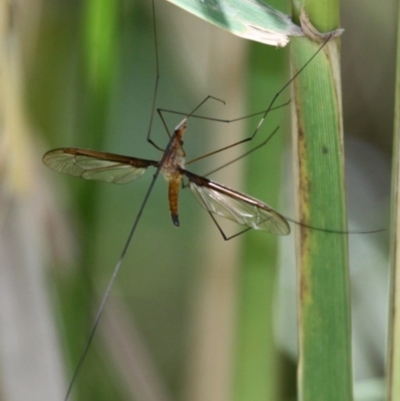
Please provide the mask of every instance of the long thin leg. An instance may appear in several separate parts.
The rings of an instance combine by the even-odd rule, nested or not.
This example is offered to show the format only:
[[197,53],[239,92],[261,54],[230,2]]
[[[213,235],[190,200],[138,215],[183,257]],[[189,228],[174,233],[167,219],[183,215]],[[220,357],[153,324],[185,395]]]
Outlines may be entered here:
[[[159,69],[158,41],[156,22],[156,13],[154,0],[152,2],[153,31],[154,35],[155,65],[156,63],[156,76],[153,94],[153,97],[151,109],[151,115],[147,135],[147,141],[153,146],[160,151],[164,151],[164,149],[156,144],[151,138],[151,135],[153,124],[157,98],[160,74]],[[209,95],[188,114],[171,112],[177,114],[185,115],[187,118],[193,115],[193,113],[201,107],[207,100],[212,99],[221,102],[225,105],[225,101],[222,100],[210,95]],[[164,126],[168,135],[171,139],[171,135],[167,127],[165,120],[162,115],[162,109],[156,109],[161,118]]]
[[[259,116],[265,114],[265,110],[264,110],[248,115],[233,119],[224,119],[216,118],[208,116],[199,115],[183,112],[167,109],[159,108],[160,111],[167,113],[178,115],[186,116],[186,117],[190,115],[191,118],[201,119],[218,122],[225,123],[232,123],[251,118],[252,117]],[[290,104],[291,100],[289,100],[284,103],[277,106],[271,108],[270,111],[273,111],[284,107]],[[216,99],[210,95],[208,95],[207,98],[212,98]],[[219,100],[225,104],[225,102],[219,99],[216,100]]]
[[[292,219],[285,216],[283,217],[292,223],[308,229],[314,230],[331,234],[347,235],[358,234],[373,234],[380,233],[385,231],[385,229],[380,229],[365,231],[351,231],[353,230],[348,231],[334,230],[326,229],[319,227],[307,225]],[[220,233],[224,240],[227,241],[232,239],[238,236],[243,234],[252,229],[251,227],[247,227],[247,228],[231,236],[227,237],[225,233],[220,226],[217,221],[213,214],[207,208],[207,211]]]
[[159,174],[162,166],[166,159],[174,139],[174,137],[172,137],[169,142],[158,166],[148,189],[143,200],[138,213],[133,224],[121,253],[118,261],[115,266],[105,292],[102,298],[85,346],[76,366],[64,400],[67,401],[88,352],[95,334],[109,297],[116,278],[119,272],[128,249],[139,222]]
[[195,112],[203,105],[209,100],[211,99],[222,103],[225,105],[225,101],[223,100],[210,95],[207,95],[205,99],[200,102],[190,113],[186,115],[186,118],[192,117]]
[[[262,116],[253,132],[250,136],[232,144],[225,147],[212,152],[199,158],[190,161],[185,164],[189,164],[201,159],[215,154],[230,148],[244,143],[252,140],[257,134],[259,130],[263,124],[269,112],[273,110],[282,106],[274,107],[274,105],[277,100],[282,93],[298,76],[319,53],[327,43],[330,40],[331,36],[329,36],[314,55],[293,75],[290,79],[274,96],[265,110],[261,112],[238,118],[229,120],[225,119],[221,119],[211,118],[203,116],[197,116],[192,113],[188,114],[183,113],[165,109],[158,109],[158,113],[166,112],[180,115],[184,115],[196,118],[205,119],[220,122],[227,123],[231,123],[235,122],[258,115],[262,115]],[[289,101],[282,105],[286,105],[291,101]]]
[[[246,138],[229,145],[206,154],[199,157],[186,162],[186,165],[196,162],[203,159],[239,145],[250,141],[254,138],[258,131],[261,126],[261,121],[264,122],[265,116],[261,120],[258,124],[256,129],[252,136]],[[265,115],[265,110],[260,112],[255,113],[245,116],[234,119],[220,119],[203,116],[196,115],[192,114],[189,116],[192,118],[205,119],[211,121],[219,122],[224,123],[232,123],[236,122],[256,116],[260,115]],[[156,109],[160,115],[164,112],[168,113],[188,116],[188,114],[165,109]],[[290,100],[283,104],[270,109],[272,111],[282,107],[287,106],[290,102]]]
[[[240,231],[239,232],[228,237],[227,237],[225,233],[222,229],[220,225],[218,223],[212,212],[210,210],[206,209],[211,218],[222,236],[225,241],[231,240],[232,239],[253,229],[251,228],[253,227],[248,227]],[[264,222],[270,219],[266,219],[262,222]],[[205,206],[204,202],[203,203]]]
[[219,231],[221,235],[225,241],[228,241],[252,229],[253,228],[249,227],[231,236],[227,237],[226,235],[212,213],[207,209],[207,211],[214,223]]
[[[161,167],[165,160],[169,149],[170,149],[173,140],[172,137],[167,146],[159,165],[157,168],[150,185],[143,200],[138,213],[130,231],[117,263],[114,268],[105,292],[100,303],[87,340],[83,350],[76,365],[64,399],[66,401],[69,399],[70,395],[87,355],[108,300],[113,286],[121,267],[126,254],[144,210],[160,172]],[[149,137],[151,131],[158,87],[159,78],[158,51],[155,15],[155,5],[153,0],[152,5],[154,29],[156,58],[156,66],[157,74],[155,84],[154,94],[152,106],[152,113],[147,138],[150,143],[158,149],[164,151],[163,149],[158,147]]]
[[[230,161],[222,165],[203,175],[205,177],[207,177],[212,174],[224,168],[249,155],[250,154],[266,145],[279,129],[279,125],[269,136],[269,137],[260,144],[246,152]],[[200,159],[198,158],[191,161],[191,162],[196,161]],[[189,163],[185,163],[190,165],[190,161]]]
[[156,23],[156,13],[154,0],[152,0],[152,12],[153,24],[154,46],[155,56],[156,72],[156,76],[154,88],[152,104],[151,109],[151,115],[147,135],[147,140],[152,146],[161,151],[165,151],[160,147],[151,139],[151,135],[153,123],[157,97],[160,73],[159,72],[159,67],[158,44],[157,30]]
[[[178,127],[184,123],[189,117],[193,116],[193,113],[197,110],[208,100],[212,99],[222,103],[224,104],[226,103],[222,100],[210,95],[209,95],[205,97],[205,99],[200,102],[191,112],[187,114],[183,114],[185,117],[178,125]],[[164,109],[157,109],[157,112],[160,117],[166,131],[170,139],[172,137],[171,133],[169,131],[168,126],[165,120],[163,113]],[[176,114],[180,114],[182,113],[174,113]]]
[[[193,116],[193,113],[197,110],[205,103],[209,100],[212,99],[220,102],[224,104],[226,103],[222,100],[213,96],[209,95],[199,103],[191,112],[187,114],[181,113],[175,113],[173,114],[185,115],[185,118],[181,121],[180,125],[188,118]],[[162,109],[157,109],[157,113],[158,113],[161,119],[169,138],[172,138],[165,120],[163,114],[166,110]]]

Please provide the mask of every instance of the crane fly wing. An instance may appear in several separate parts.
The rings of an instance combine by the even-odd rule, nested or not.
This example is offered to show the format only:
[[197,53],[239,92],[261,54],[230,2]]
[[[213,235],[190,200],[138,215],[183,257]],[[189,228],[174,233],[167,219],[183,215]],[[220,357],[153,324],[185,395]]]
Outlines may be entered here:
[[201,205],[210,212],[233,221],[239,224],[258,230],[263,230],[278,235],[288,235],[290,232],[290,227],[285,218],[268,205],[260,201],[242,193],[231,189],[203,177],[198,176],[183,169],[182,172],[189,180],[189,185],[192,192]]
[[63,148],[49,151],[43,157],[44,164],[55,171],[83,178],[89,180],[95,180],[121,184],[128,183],[141,177],[149,166],[157,166],[158,162],[154,161],[125,156],[104,152],[73,148]]

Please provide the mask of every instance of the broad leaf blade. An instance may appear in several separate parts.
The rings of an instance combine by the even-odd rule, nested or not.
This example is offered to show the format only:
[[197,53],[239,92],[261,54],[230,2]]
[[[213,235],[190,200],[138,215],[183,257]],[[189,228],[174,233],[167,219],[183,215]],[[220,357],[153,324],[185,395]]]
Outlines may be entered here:
[[200,18],[201,18],[240,37],[266,44],[283,47],[289,42],[289,36],[302,36],[303,33],[300,27],[294,24],[288,16],[261,1],[253,0],[240,1],[236,0],[167,0]]

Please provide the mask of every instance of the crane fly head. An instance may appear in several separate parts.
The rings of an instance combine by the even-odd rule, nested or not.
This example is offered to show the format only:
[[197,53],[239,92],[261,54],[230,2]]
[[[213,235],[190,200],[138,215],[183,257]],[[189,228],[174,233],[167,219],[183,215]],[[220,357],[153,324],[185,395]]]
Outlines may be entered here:
[[187,128],[187,118],[184,118],[177,126],[174,131],[174,133],[177,143],[178,141],[181,146],[183,145],[183,135],[185,132]]

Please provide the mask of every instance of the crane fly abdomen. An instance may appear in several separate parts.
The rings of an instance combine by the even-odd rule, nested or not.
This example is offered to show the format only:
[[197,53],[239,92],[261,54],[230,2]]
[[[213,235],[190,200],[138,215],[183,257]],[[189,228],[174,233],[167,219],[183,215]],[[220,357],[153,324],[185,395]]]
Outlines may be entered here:
[[176,179],[170,179],[169,181],[168,192],[168,196],[171,216],[173,223],[178,228],[180,224],[179,219],[178,207],[179,193],[180,188],[181,176],[177,176]]

